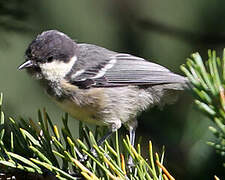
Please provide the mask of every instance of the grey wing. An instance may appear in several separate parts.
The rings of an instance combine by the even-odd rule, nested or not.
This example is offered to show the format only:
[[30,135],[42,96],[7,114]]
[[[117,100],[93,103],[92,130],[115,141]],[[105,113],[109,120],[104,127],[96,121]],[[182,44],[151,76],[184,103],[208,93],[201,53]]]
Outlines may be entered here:
[[108,70],[105,74],[105,78],[106,78],[108,83],[120,83],[124,84],[149,85],[166,84],[175,83],[179,83],[184,82],[185,78],[170,71],[166,68],[158,64],[149,62],[141,58],[137,57],[127,54],[118,54],[111,58],[115,58],[116,62],[114,66]]
[[152,86],[162,84],[184,83],[186,79],[185,78],[170,71],[166,68],[160,65],[153,63],[147,61],[141,58],[127,54],[116,54],[111,56],[107,59],[96,66],[87,69],[78,76],[72,79],[72,83],[82,88],[97,87],[115,87],[133,85],[147,85]]

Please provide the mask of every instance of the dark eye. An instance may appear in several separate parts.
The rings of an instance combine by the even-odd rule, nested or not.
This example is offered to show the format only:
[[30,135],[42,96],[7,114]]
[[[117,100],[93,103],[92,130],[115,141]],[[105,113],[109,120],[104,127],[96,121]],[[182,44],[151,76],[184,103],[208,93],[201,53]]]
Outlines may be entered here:
[[51,56],[47,58],[47,62],[49,62],[49,63],[53,61],[53,56]]

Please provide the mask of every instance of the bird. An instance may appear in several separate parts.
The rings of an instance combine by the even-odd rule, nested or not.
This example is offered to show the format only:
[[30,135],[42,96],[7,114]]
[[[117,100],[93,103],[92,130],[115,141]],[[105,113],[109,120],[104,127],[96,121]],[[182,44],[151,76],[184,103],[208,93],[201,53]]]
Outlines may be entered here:
[[104,126],[108,127],[108,131],[98,142],[99,146],[110,136],[123,125],[129,132],[131,145],[134,145],[135,137],[135,132],[138,125],[137,116],[143,111],[154,106],[162,107],[166,104],[170,104],[174,103],[179,92],[185,90],[188,86],[188,79],[178,74],[176,74],[161,65],[148,61],[140,57],[125,53],[118,53],[96,45],[76,42],[64,33],[57,30],[49,30],[43,32],[34,39],[28,46],[25,52],[25,62],[18,67],[19,70],[25,69],[34,79],[38,80],[53,101],[66,112],[76,119],[87,123],[91,123],[100,126]]

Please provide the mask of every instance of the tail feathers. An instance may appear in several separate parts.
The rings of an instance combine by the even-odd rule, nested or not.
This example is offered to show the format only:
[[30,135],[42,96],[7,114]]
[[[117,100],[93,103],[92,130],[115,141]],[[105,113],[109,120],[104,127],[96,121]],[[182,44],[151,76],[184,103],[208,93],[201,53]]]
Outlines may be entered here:
[[192,86],[191,82],[187,79],[189,78],[183,77],[181,76],[180,80],[177,82],[166,84],[160,85],[162,89],[167,90],[183,90],[190,89]]
[[178,98],[178,97],[182,92],[183,91],[191,88],[192,85],[188,79],[188,78],[180,76],[180,81],[175,83],[165,84],[152,87],[154,93],[153,94],[154,99],[158,106],[161,108],[166,104],[172,104],[176,102]]
[[184,91],[186,89],[191,89],[193,86],[189,79],[185,77],[184,78],[183,84],[182,82],[181,85]]

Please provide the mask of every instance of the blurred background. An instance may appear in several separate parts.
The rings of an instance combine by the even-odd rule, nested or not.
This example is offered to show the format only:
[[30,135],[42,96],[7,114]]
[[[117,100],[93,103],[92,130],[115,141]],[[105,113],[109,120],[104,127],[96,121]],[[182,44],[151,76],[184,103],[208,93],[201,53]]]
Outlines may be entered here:
[[[96,1],[80,0],[41,0],[37,1],[23,0],[0,0],[0,91],[4,93],[4,105],[7,116],[11,116],[16,119],[21,117],[37,119],[37,110],[45,107],[56,124],[60,122],[60,118],[64,113],[50,101],[38,84],[24,72],[20,72],[16,69],[24,60],[24,53],[30,41],[44,30],[55,29],[62,31],[78,42],[85,42],[99,45],[115,51],[129,53],[139,56],[167,67],[171,70],[180,74],[179,66],[184,63],[191,53],[198,51],[203,57],[207,57],[207,48],[215,49],[222,54],[222,50],[225,46],[225,1],[195,0],[184,1],[180,0],[167,1],[159,0],[100,0]],[[189,91],[182,95],[177,103],[166,107],[161,111],[156,108],[146,111],[139,118],[138,136],[142,136],[142,146],[147,150],[149,138],[152,140],[155,150],[160,152],[163,145],[166,145],[165,165],[176,179],[212,179],[215,174],[223,179],[225,175],[220,156],[215,153],[214,149],[206,145],[206,141],[213,140],[213,136],[208,130],[211,121],[198,112]],[[78,122],[71,118],[70,123],[76,135]]]

